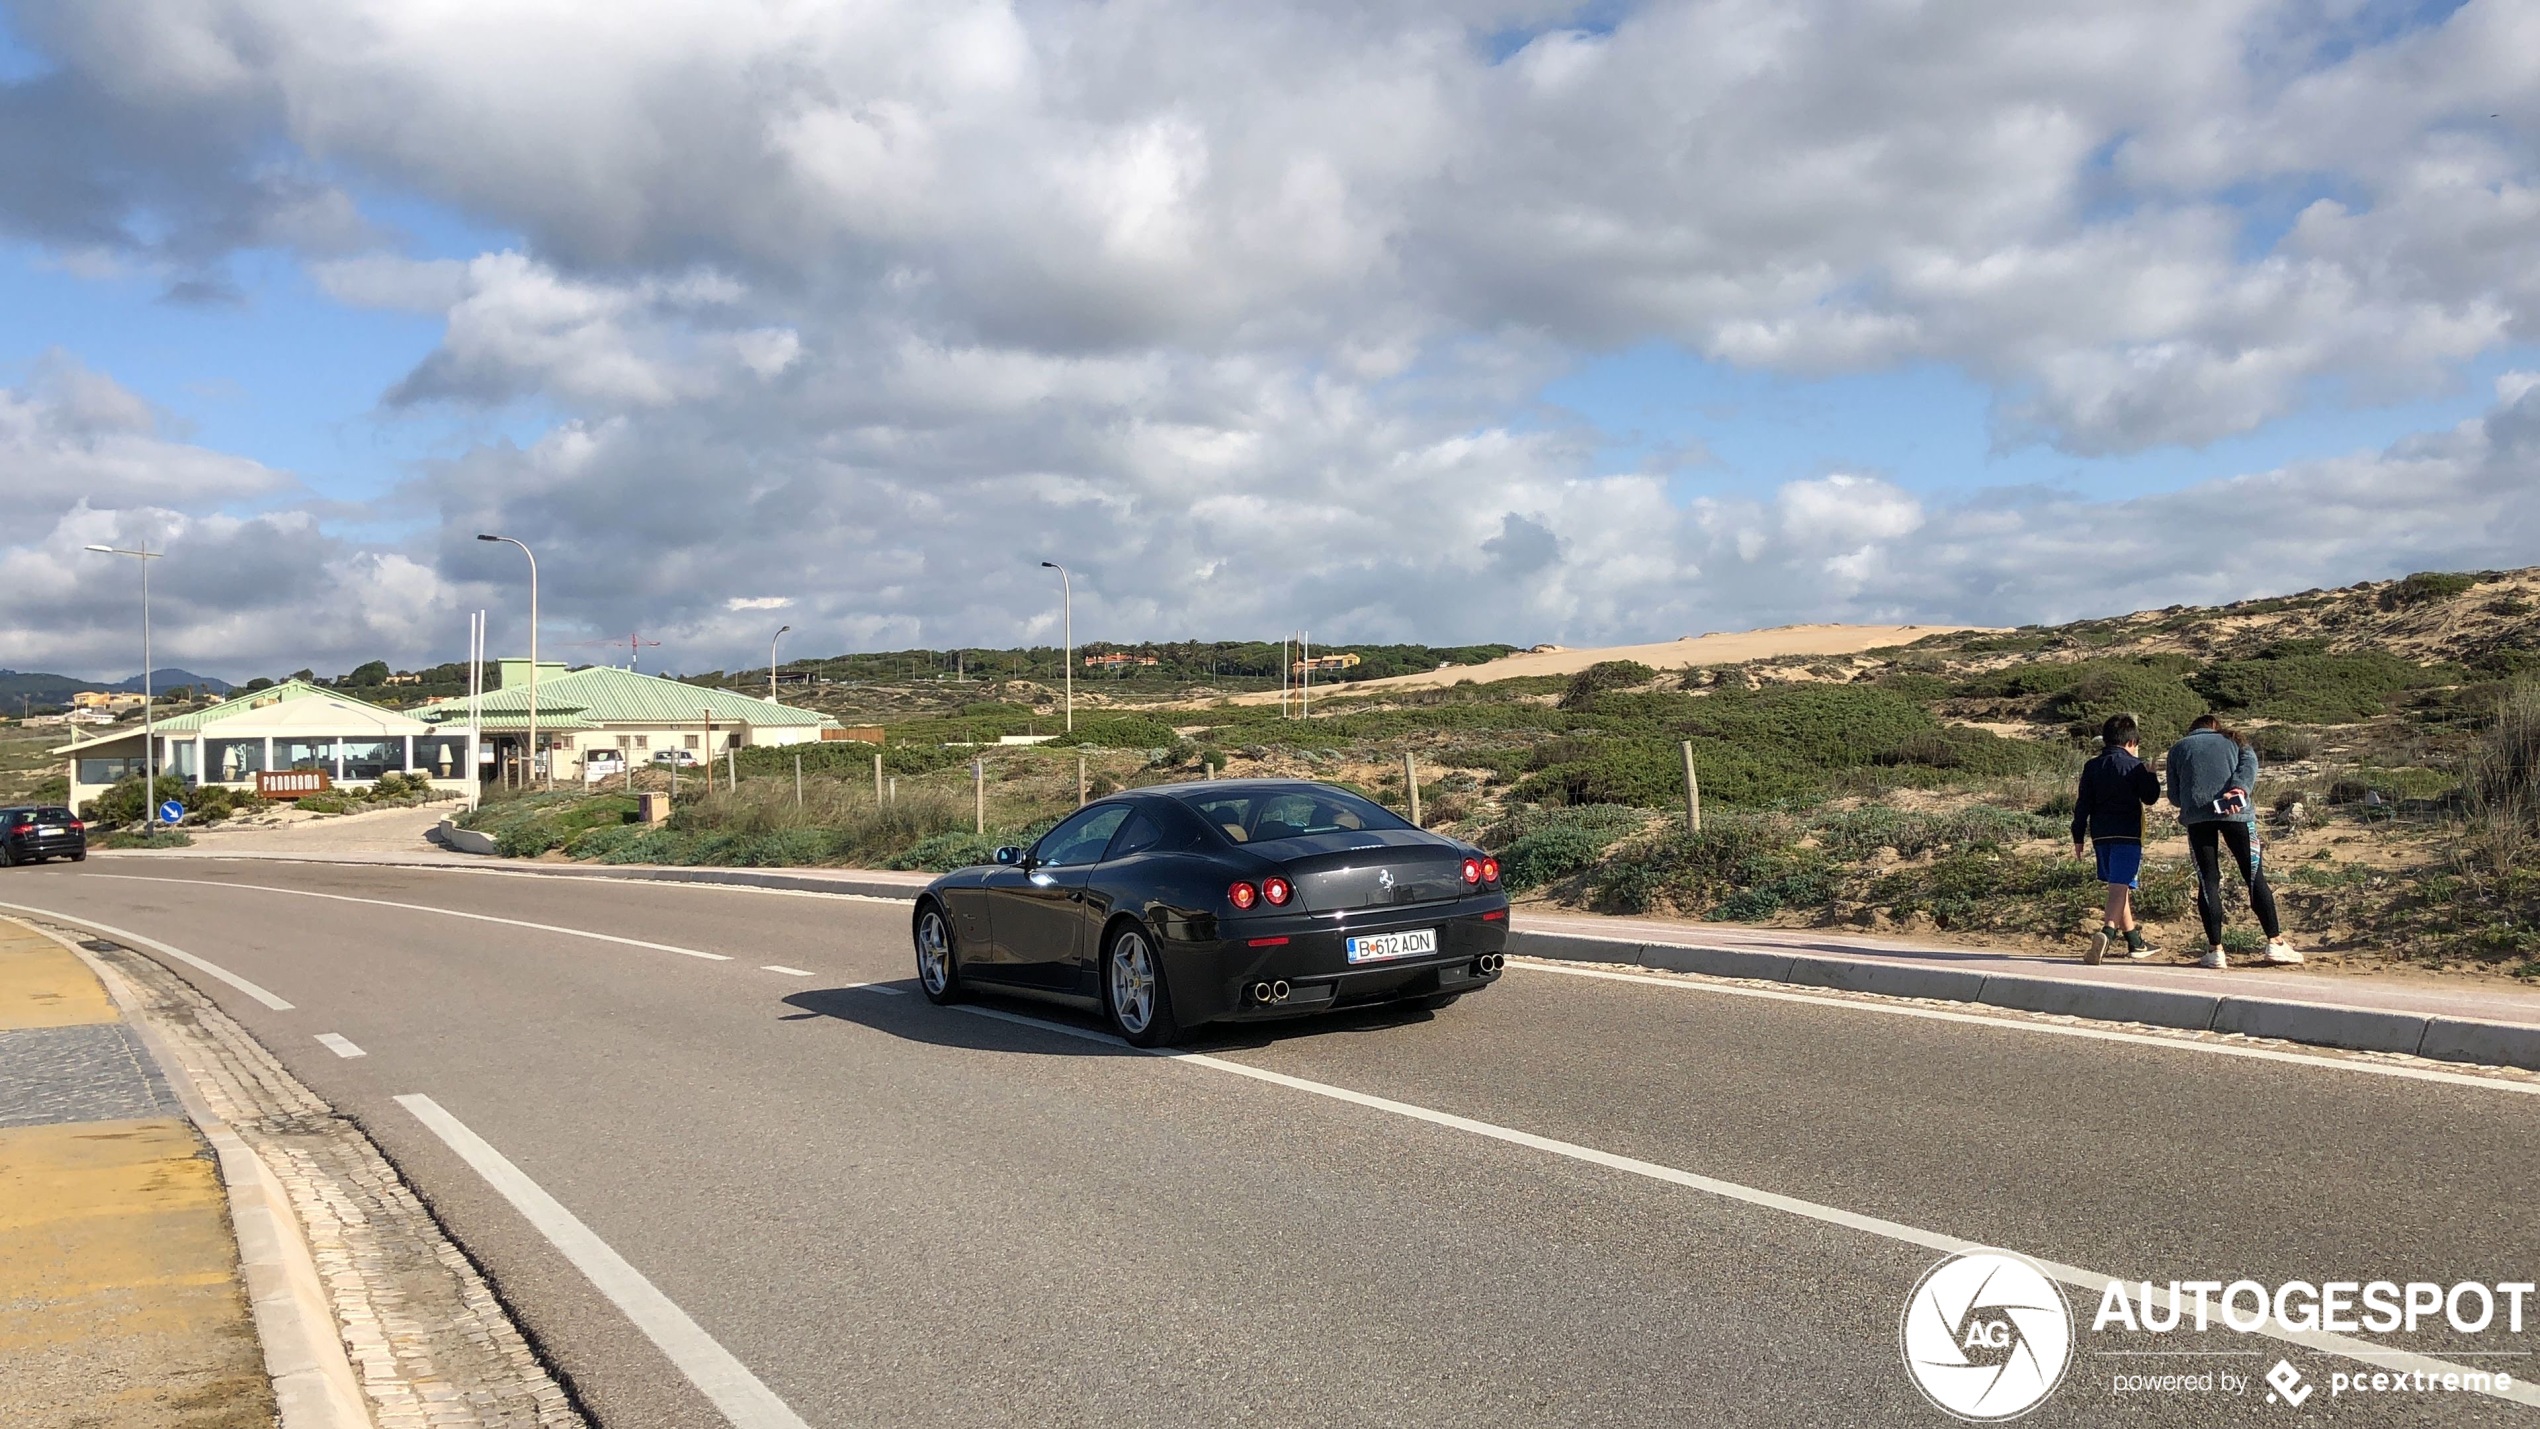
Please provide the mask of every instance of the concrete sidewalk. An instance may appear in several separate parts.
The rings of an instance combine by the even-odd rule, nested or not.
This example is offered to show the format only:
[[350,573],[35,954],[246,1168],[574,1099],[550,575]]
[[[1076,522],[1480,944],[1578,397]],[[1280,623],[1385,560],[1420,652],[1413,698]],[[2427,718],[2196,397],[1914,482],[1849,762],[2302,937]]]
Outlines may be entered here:
[[23,925],[0,919],[0,1401],[12,1426],[97,1425],[241,1429],[272,1424],[277,1407],[258,1340],[217,1162],[145,1048],[90,970],[71,951]]
[[[2540,990],[2445,985],[2433,979],[2244,966],[2216,973],[2173,959],[2083,966],[2076,957],[1933,946],[1826,930],[1765,928],[1521,910],[1512,917],[1512,953],[1556,959],[1620,964],[1889,995],[1986,1004],[2042,1013],[2248,1035],[2336,1047],[2540,1070]],[[818,868],[758,869],[597,864],[500,859],[464,853],[252,853],[193,849],[98,855],[139,859],[242,858],[496,871],[508,874],[700,883],[889,898],[909,898],[934,876],[920,872]]]

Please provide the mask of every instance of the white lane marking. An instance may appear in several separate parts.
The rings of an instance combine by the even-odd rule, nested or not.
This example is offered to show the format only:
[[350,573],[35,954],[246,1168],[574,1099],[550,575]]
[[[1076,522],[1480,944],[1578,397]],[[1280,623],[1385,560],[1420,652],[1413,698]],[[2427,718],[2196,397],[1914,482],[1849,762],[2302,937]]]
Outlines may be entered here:
[[482,1176],[642,1331],[737,1429],[809,1429],[808,1425],[759,1379],[640,1272],[502,1154],[427,1095],[405,1094],[394,1098]]
[[1508,968],[1662,987],[1687,992],[1757,998],[2086,1039],[2126,1043],[2536,1095],[2540,1095],[2540,1082],[2478,1076],[2418,1067],[2325,1057],[2270,1048],[2229,1044],[2096,1027],[2074,1026],[1884,1002],[1826,997],[1779,990],[1577,967],[1511,957]]
[[[1994,1248],[1941,1233],[1470,1118],[1202,1054],[1164,1049],[1136,1049],[1112,1035],[989,1008],[961,1005],[954,1010],[1206,1068],[1678,1186],[1727,1199],[1950,1254]],[[2278,1340],[2388,1368],[2396,1367],[2438,1374],[2471,1372],[2468,1367],[2331,1333],[2285,1331],[2271,1326],[2255,1332]],[[2029,1255],[2049,1276],[2097,1297],[2111,1284],[2142,1284]],[[2510,1387],[2496,1396],[2540,1407],[2540,1386],[2518,1380]],[[2153,1297],[2175,1308],[2178,1303],[2165,1289]],[[2120,1291],[2139,1306],[2145,1301],[2138,1291]]]
[[315,1039],[339,1057],[348,1059],[363,1057],[368,1054],[363,1049],[339,1034],[329,1032],[316,1035]]
[[858,982],[839,984],[835,990],[859,990],[887,996],[905,995],[905,989],[874,982]]
[[809,977],[814,976],[813,972],[783,965],[762,965],[761,970],[797,977]]
[[731,961],[727,955],[575,928],[545,924],[433,906],[220,880],[166,878],[134,875],[88,874],[89,878],[199,886],[311,898],[418,912],[514,927],[677,954],[702,960]]
[[[255,983],[206,960],[153,939],[79,916],[11,903],[0,903],[0,908],[35,914],[93,930],[120,941],[157,952],[196,968],[250,996],[274,1011],[293,1010],[293,1005]],[[86,877],[111,876],[90,874]]]

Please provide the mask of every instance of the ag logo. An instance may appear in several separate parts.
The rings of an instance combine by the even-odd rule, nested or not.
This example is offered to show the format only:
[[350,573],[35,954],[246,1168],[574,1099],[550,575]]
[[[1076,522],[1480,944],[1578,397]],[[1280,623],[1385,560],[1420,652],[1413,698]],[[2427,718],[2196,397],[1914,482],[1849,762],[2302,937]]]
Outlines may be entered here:
[[2059,1383],[2071,1359],[2073,1330],[2070,1310],[2058,1287],[2029,1261],[2003,1252],[1973,1251],[1950,1257],[1925,1274],[1909,1298],[1901,1325],[1902,1355],[1909,1374],[1925,1397],[1946,1413],[1976,1422],[2017,1418],[2043,1401]]

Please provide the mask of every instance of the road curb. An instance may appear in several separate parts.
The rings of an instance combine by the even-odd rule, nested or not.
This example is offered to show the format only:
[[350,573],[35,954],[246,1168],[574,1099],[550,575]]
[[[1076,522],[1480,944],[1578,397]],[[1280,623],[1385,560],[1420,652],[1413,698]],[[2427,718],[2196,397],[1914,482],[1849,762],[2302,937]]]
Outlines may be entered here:
[[1508,948],[1512,954],[1569,962],[1633,964],[1657,970],[1896,996],[1971,1003],[2053,1015],[2251,1036],[2343,1049],[2401,1053],[2437,1060],[2540,1070],[2540,1026],[2343,1007],[2290,1000],[2213,994],[1749,950],[1510,930]]
[[215,1150],[226,1191],[244,1279],[282,1429],[375,1429],[306,1237],[285,1189],[267,1163],[209,1106],[186,1065],[166,1043],[121,975],[75,943],[38,926],[34,930],[77,956],[99,980],[158,1067],[189,1118]]

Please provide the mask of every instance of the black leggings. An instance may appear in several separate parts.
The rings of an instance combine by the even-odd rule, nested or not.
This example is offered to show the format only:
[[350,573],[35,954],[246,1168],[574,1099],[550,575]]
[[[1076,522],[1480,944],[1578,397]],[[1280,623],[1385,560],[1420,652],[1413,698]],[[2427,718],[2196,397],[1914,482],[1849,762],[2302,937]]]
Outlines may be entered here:
[[2247,886],[2250,902],[2268,939],[2274,940],[2282,934],[2276,902],[2264,874],[2261,857],[2250,823],[2230,821],[2189,824],[2186,831],[2198,878],[2197,907],[2209,947],[2221,944],[2224,909],[2221,898],[2221,845],[2227,843]]

